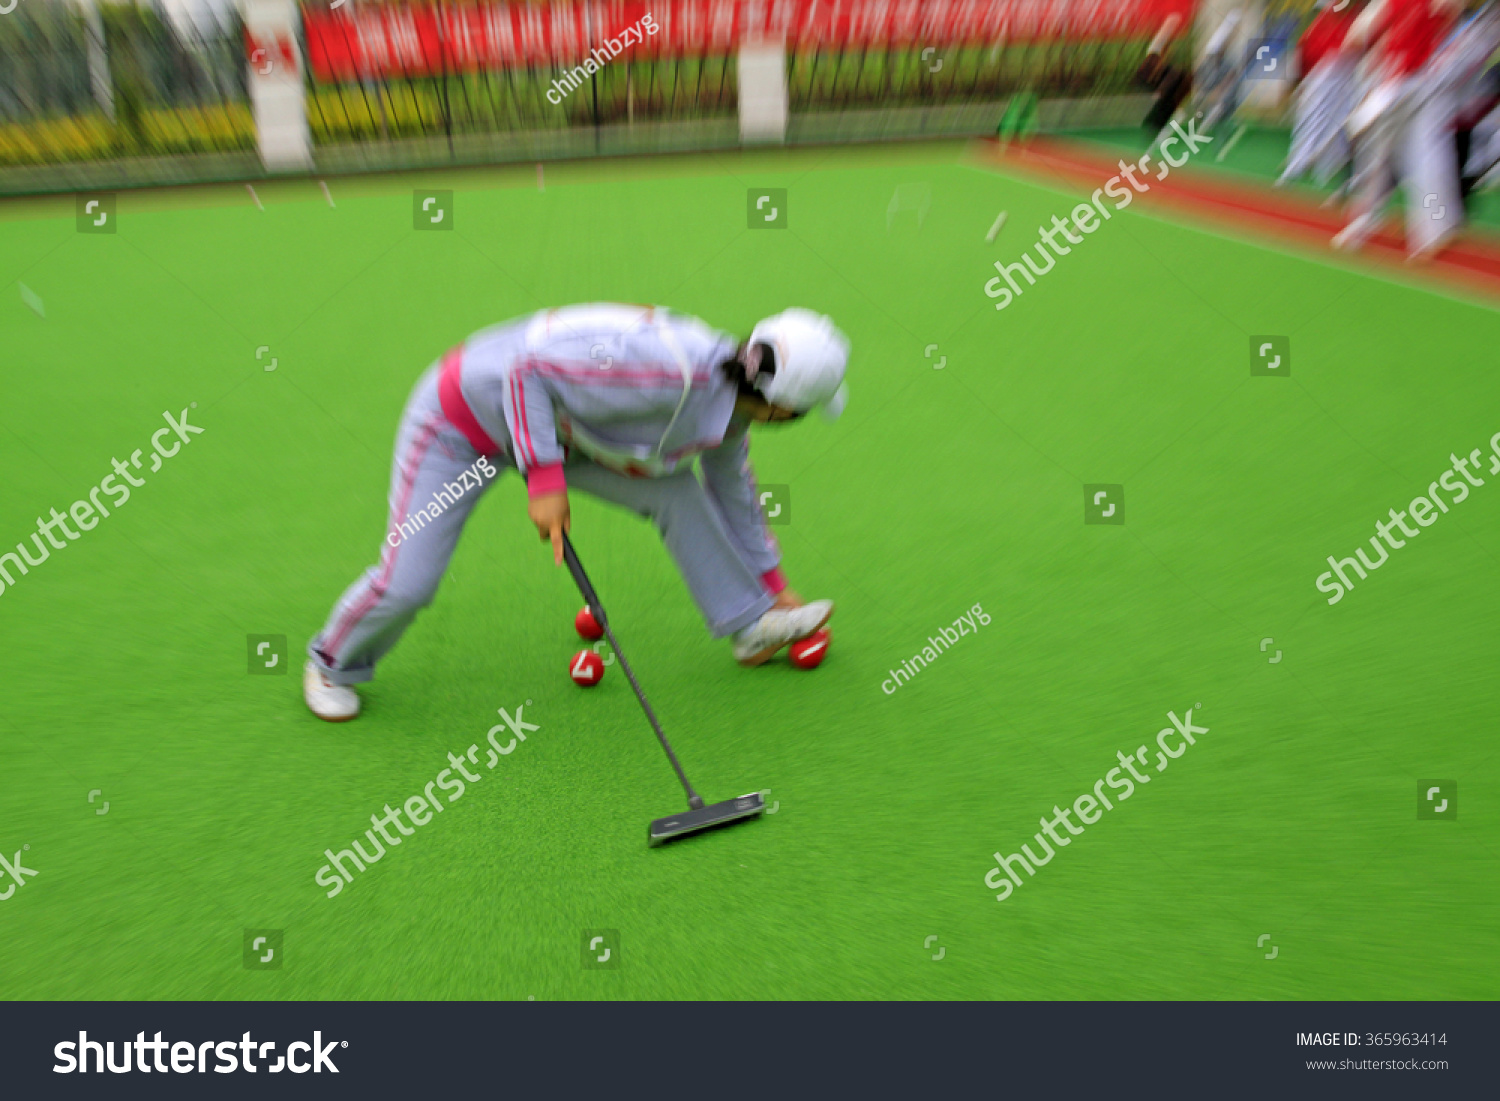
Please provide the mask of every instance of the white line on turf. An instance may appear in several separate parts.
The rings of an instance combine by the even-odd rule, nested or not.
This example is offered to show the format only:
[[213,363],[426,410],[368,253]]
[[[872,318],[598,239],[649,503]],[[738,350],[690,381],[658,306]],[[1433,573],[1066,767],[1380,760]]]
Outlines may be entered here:
[[248,182],[245,186],[257,208],[263,211],[264,208],[253,187]]
[[46,318],[43,302],[37,294],[24,284],[19,284],[21,298],[24,303],[41,317]]
[[1000,230],[1003,226],[1008,216],[1008,212],[1002,210],[986,235],[985,239],[987,243],[993,243]]
[[1245,134],[1248,129],[1248,125],[1241,125],[1231,137],[1228,141],[1219,151],[1216,157],[1216,162],[1222,162],[1228,154]]
[[325,181],[319,180],[320,186],[330,207],[335,207],[336,205],[332,199],[328,186]]

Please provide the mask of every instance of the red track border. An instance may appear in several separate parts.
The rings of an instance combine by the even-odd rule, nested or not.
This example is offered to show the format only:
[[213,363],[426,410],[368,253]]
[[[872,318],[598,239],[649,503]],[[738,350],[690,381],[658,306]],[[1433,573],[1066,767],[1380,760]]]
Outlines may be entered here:
[[[1143,206],[1184,214],[1219,227],[1267,236],[1347,265],[1397,274],[1405,281],[1467,291],[1500,304],[1500,241],[1470,226],[1456,242],[1429,263],[1418,265],[1406,261],[1401,225],[1392,221],[1371,236],[1361,251],[1354,253],[1334,249],[1329,240],[1344,226],[1344,216],[1299,196],[1197,172],[1174,169],[1165,180],[1152,179]],[[1063,139],[1036,137],[1024,143],[1004,147],[991,138],[975,144],[980,166],[1087,186],[1089,194],[1119,172],[1118,163],[1096,148]]]

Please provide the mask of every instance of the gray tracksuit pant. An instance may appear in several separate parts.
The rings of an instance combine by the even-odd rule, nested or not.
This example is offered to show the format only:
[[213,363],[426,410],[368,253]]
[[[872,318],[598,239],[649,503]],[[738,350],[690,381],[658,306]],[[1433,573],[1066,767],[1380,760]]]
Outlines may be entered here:
[[[389,502],[389,524],[380,557],[340,598],[322,631],[309,643],[309,654],[333,684],[357,684],[371,679],[378,660],[393,647],[420,610],[431,602],[471,510],[491,481],[513,465],[511,439],[495,437],[502,453],[486,459],[445,416],[438,395],[438,367],[423,375],[407,404],[397,436]],[[575,453],[565,465],[570,486],[653,519],[712,634],[721,638],[753,623],[775,603],[760,574],[731,534],[719,504],[688,465],[665,476],[631,479]]]

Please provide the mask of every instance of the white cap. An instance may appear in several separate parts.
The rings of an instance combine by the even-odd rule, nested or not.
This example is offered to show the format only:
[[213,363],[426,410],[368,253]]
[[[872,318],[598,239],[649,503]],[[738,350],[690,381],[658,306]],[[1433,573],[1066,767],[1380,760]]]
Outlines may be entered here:
[[760,321],[751,332],[749,342],[766,344],[774,350],[775,374],[758,376],[754,382],[768,402],[802,413],[823,404],[827,418],[837,419],[847,402],[847,388],[844,384],[850,346],[848,340],[827,316],[803,309],[792,308]]

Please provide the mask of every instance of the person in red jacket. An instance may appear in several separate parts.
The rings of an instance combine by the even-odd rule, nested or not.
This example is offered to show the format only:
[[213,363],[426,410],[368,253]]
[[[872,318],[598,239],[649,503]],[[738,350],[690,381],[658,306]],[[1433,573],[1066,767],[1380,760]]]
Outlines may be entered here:
[[1452,0],[1417,0],[1396,6],[1391,12],[1389,25],[1380,42],[1380,51],[1383,60],[1390,70],[1402,77],[1410,78],[1419,72],[1451,30],[1463,4]]
[[1349,143],[1342,126],[1355,105],[1358,51],[1345,46],[1348,33],[1363,8],[1363,3],[1334,4],[1331,0],[1320,0],[1321,11],[1307,28],[1299,43],[1302,79],[1297,95],[1292,140],[1286,166],[1276,186],[1283,186],[1314,168],[1314,179],[1324,186],[1349,162]]
[[1408,257],[1414,260],[1431,259],[1452,239],[1463,219],[1452,133],[1453,97],[1443,89],[1442,75],[1429,67],[1432,56],[1453,30],[1462,0],[1374,0],[1350,29],[1348,39],[1354,46],[1369,43],[1373,87],[1349,118],[1348,129],[1356,144],[1356,176],[1351,221],[1333,240],[1335,247],[1357,249],[1377,226],[1398,179],[1404,191]]

